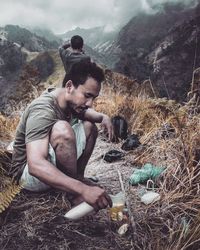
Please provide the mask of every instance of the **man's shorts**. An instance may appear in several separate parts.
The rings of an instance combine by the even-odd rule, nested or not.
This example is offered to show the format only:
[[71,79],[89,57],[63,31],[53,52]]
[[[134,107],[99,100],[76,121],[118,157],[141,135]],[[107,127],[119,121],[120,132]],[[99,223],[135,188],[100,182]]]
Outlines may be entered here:
[[[26,165],[20,180],[22,181],[23,185],[23,186],[26,190],[38,192],[36,191],[45,191],[49,189],[51,187],[50,186],[42,182],[38,179],[35,177],[29,174],[28,167],[27,163]],[[81,156],[86,145],[86,137],[83,124],[84,123],[80,122],[72,126],[73,129],[76,137],[77,159]],[[56,165],[56,156],[54,150],[51,145],[50,143],[49,145],[48,159],[55,167]]]

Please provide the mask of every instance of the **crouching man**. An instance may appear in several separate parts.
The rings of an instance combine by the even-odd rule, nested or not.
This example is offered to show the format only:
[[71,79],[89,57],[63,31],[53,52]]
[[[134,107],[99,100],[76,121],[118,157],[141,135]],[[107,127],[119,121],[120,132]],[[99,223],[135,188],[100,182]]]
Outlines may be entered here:
[[78,200],[87,202],[94,207],[96,211],[105,208],[111,204],[111,200],[105,190],[97,186],[91,186],[84,183],[84,172],[85,168],[94,148],[98,132],[95,123],[101,123],[104,128],[106,128],[109,135],[109,139],[112,139],[113,133],[113,129],[111,121],[109,117],[92,109],[92,105],[94,100],[99,94],[101,87],[101,83],[104,79],[103,71],[94,63],[88,62],[82,62],[74,64],[63,87],[46,91],[38,98],[33,101],[26,109],[22,116],[16,132],[16,137],[14,142],[13,161],[14,166],[17,171],[17,178],[24,183],[24,188],[31,191],[44,191],[51,187],[65,191],[74,195]]

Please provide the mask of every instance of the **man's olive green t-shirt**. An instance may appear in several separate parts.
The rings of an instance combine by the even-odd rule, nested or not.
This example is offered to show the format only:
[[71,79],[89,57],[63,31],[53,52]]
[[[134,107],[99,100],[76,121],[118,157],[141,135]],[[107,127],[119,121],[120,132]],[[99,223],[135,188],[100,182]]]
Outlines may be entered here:
[[[21,176],[27,161],[26,148],[26,144],[33,141],[43,138],[50,134],[53,125],[59,120],[67,120],[65,113],[60,109],[58,104],[55,98],[51,92],[46,91],[38,98],[33,101],[25,110],[21,118],[18,126],[16,131],[16,135],[14,143],[14,148],[12,160],[13,164],[14,171],[14,175],[18,180]],[[72,126],[74,121],[72,118],[70,122]]]

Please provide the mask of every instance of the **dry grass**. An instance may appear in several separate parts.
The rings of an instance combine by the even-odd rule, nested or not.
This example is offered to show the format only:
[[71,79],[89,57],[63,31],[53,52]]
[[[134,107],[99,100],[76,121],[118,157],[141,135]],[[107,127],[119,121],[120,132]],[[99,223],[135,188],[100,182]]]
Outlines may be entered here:
[[96,103],[97,109],[110,115],[121,115],[125,117],[129,123],[130,133],[137,133],[140,137],[140,141],[144,144],[144,149],[129,153],[129,159],[133,165],[140,166],[148,162],[150,162],[158,166],[162,166],[166,167],[166,171],[159,180],[155,183],[157,191],[161,194],[161,200],[154,204],[146,206],[141,204],[136,189],[129,194],[132,198],[132,212],[135,219],[136,227],[136,231],[134,235],[134,245],[136,249],[197,249],[200,243],[200,238],[199,223],[200,217],[199,213],[200,205],[200,174],[199,170],[200,164],[200,115],[195,113],[189,105],[181,106],[170,100],[162,99],[149,99],[141,97],[125,97],[117,94],[101,97]]
[[11,141],[13,139],[17,125],[19,121],[19,115],[14,115],[7,117],[1,114],[0,115],[0,140],[9,140]]
[[[199,170],[200,164],[200,115],[196,113],[189,105],[181,106],[172,101],[164,99],[148,99],[142,96],[138,97],[125,96],[118,93],[113,93],[111,89],[107,86],[106,95],[99,97],[95,104],[96,110],[106,113],[111,116],[116,115],[122,115],[127,119],[129,126],[129,132],[138,134],[144,147],[140,150],[133,151],[129,153],[129,160],[133,166],[141,166],[145,163],[150,162],[156,165],[167,167],[164,173],[155,183],[155,187],[161,196],[161,200],[151,205],[142,205],[137,194],[138,189],[130,188],[129,192],[131,207],[136,225],[136,230],[133,234],[132,249],[151,249],[155,250],[160,249],[170,250],[179,249],[198,249],[200,242],[200,183],[200,174]],[[51,205],[42,198],[41,209],[27,215],[26,221],[33,222],[39,220],[42,224],[50,215],[48,208]],[[5,117],[0,116],[0,126],[3,132],[0,136],[4,136],[15,128],[15,123]],[[67,205],[59,195],[59,208],[66,208]],[[33,206],[33,211],[35,205],[24,199],[26,206]],[[1,176],[5,175],[5,171],[1,169]],[[49,201],[52,199],[47,194]],[[39,213],[45,217],[38,216]],[[58,209],[57,204],[55,209]]]

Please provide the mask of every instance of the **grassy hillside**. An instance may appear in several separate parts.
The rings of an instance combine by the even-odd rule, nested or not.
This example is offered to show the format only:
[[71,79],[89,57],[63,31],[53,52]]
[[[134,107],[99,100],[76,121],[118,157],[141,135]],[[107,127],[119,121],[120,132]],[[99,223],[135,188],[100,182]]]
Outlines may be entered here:
[[[198,249],[200,236],[200,216],[199,212],[200,206],[199,189],[200,177],[199,173],[200,151],[200,119],[198,103],[191,101],[183,105],[171,100],[155,98],[157,94],[148,80],[142,86],[122,75],[105,70],[106,78],[100,97],[96,101],[94,106],[97,111],[104,112],[110,116],[121,115],[127,120],[130,134],[134,133],[138,135],[142,146],[134,150],[126,152],[126,156],[122,164],[131,168],[141,168],[147,163],[165,167],[165,172],[149,187],[160,194],[160,200],[152,204],[145,205],[140,202],[139,192],[142,185],[134,187],[128,184],[128,179],[124,179],[127,189],[127,194],[130,204],[130,212],[133,216],[133,221],[129,221],[131,230],[123,239],[135,249]],[[58,192],[40,195],[36,194],[29,195],[21,191],[21,187],[16,185],[11,178],[12,172],[10,161],[10,155],[5,149],[9,142],[13,139],[16,127],[25,105],[42,92],[48,86],[59,86],[64,76],[64,70],[57,51],[49,51],[48,54],[39,55],[33,60],[53,61],[53,71],[47,76],[37,68],[37,64],[29,64],[23,70],[21,76],[23,88],[18,88],[17,96],[12,100],[15,105],[15,111],[10,116],[0,115],[0,192],[0,224],[2,232],[0,239],[1,245],[13,246],[13,239],[17,237],[19,244],[24,244],[23,238],[31,237],[30,244],[41,243],[38,233],[42,231],[45,241],[49,236],[49,230],[45,230],[41,225],[52,220],[69,208],[69,204],[64,194]],[[68,244],[68,235],[63,235],[67,224],[70,228],[70,224],[56,222],[54,231],[59,229],[61,233],[54,235],[55,242],[66,236],[66,244]],[[24,216],[23,226],[16,218],[18,213]],[[197,87],[193,86],[193,93]],[[115,144],[110,144],[111,149]],[[40,230],[35,233],[36,228]],[[17,230],[21,227],[21,231]]]
[[[103,95],[99,97],[95,104],[97,110],[106,113],[111,116],[120,114],[127,119],[129,127],[129,132],[138,134],[143,147],[135,151],[128,152],[128,162],[134,166],[142,167],[145,163],[149,162],[158,166],[164,166],[166,170],[161,178],[157,179],[155,183],[156,190],[161,196],[161,200],[147,206],[140,204],[137,189],[129,187],[129,198],[134,221],[134,226],[132,236],[134,249],[197,249],[200,237],[200,221],[199,210],[200,206],[199,189],[200,176],[199,173],[200,147],[200,116],[195,110],[193,104],[187,104],[182,106],[172,101],[164,99],[154,99],[143,96],[134,97],[122,95],[118,93],[112,93],[111,87],[109,96]],[[17,117],[14,120],[1,116],[0,122],[2,131],[1,136],[3,138],[11,139],[16,125]],[[6,172],[5,163],[0,165],[1,173],[1,191],[5,193],[6,184],[10,180]],[[47,205],[46,211],[51,211],[51,206]],[[194,248],[188,248],[189,246]]]

